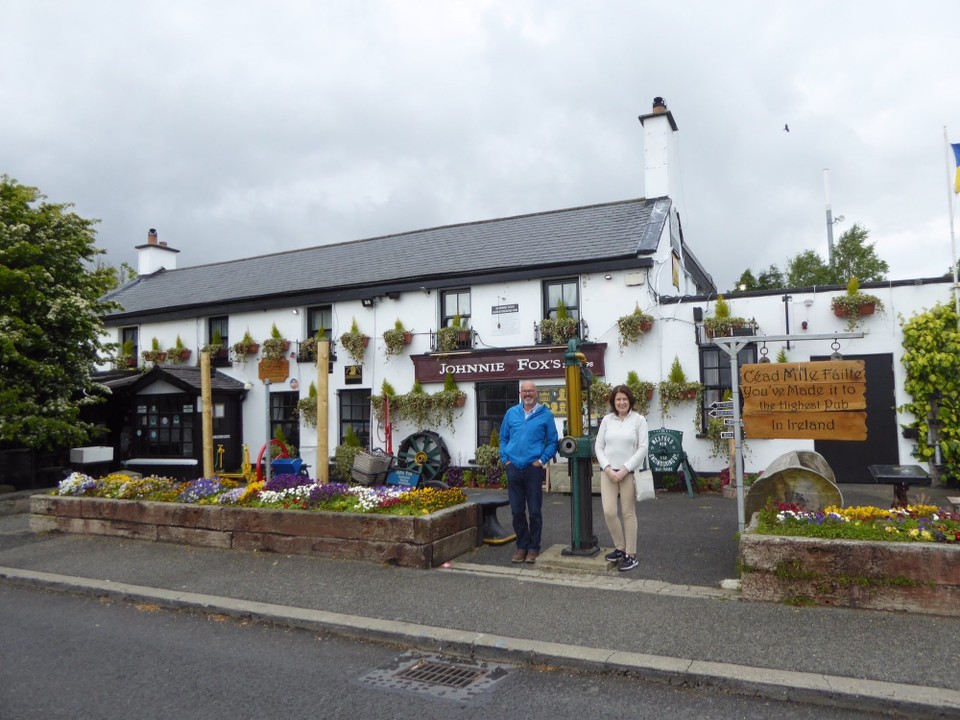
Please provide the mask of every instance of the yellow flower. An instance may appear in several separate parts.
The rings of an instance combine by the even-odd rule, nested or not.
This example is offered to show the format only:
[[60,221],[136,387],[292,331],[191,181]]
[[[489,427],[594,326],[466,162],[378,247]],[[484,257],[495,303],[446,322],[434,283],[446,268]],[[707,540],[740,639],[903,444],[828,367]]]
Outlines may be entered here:
[[920,533],[920,532],[917,528],[913,528],[909,530],[907,534],[911,537],[917,537]]

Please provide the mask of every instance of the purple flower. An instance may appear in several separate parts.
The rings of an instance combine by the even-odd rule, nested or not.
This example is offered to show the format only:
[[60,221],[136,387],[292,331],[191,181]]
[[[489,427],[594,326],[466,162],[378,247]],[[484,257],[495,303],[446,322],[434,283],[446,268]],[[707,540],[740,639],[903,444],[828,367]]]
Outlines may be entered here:
[[177,501],[187,503],[194,503],[199,500],[218,493],[222,488],[221,483],[219,478],[199,478],[188,483],[178,496]]
[[280,492],[305,485],[310,485],[314,483],[312,479],[298,475],[286,473],[287,474],[281,474],[271,477],[270,481],[265,484],[264,489],[267,491]]

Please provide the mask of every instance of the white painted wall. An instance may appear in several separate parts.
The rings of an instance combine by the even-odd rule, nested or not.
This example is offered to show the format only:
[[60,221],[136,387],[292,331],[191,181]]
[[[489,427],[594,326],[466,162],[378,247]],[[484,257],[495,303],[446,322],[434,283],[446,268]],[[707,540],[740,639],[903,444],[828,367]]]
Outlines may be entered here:
[[[656,383],[665,378],[675,355],[679,358],[689,380],[699,380],[699,358],[695,338],[694,307],[702,308],[705,317],[713,313],[715,300],[656,303],[647,271],[639,271],[643,281],[639,285],[637,272],[616,271],[602,274],[587,274],[580,277],[581,315],[589,327],[589,340],[607,343],[605,381],[614,385],[625,381],[629,370],[635,370],[641,379]],[[352,362],[342,348],[337,349],[338,358],[330,379],[330,452],[337,446],[337,390],[364,386],[377,395],[385,378],[401,393],[411,389],[415,375],[409,355],[430,352],[430,332],[436,328],[438,293],[406,292],[397,300],[379,298],[374,308],[363,308],[359,301],[336,304],[334,312],[334,337],[348,330],[355,316],[361,330],[372,337],[365,356],[362,386],[345,386],[343,367]],[[503,348],[533,345],[535,323],[541,319],[541,281],[531,280],[471,287],[471,327],[477,331],[476,348]],[[894,353],[896,392],[890,404],[903,405],[909,398],[903,391],[904,373],[899,319],[949,300],[949,281],[941,283],[869,289],[885,303],[885,310],[863,321],[864,338],[839,342],[842,354]],[[786,305],[780,295],[729,299],[732,315],[756,319],[763,334],[785,334],[785,306],[790,312],[790,332],[800,336],[845,331],[846,321],[833,316],[829,300],[838,292],[793,292]],[[647,419],[651,428],[666,427],[684,432],[684,446],[695,468],[714,473],[726,465],[723,459],[711,458],[709,440],[696,438],[694,403],[687,403],[676,409],[671,417],[662,418],[656,394]],[[266,439],[265,387],[258,377],[256,358],[220,371],[252,386],[243,405],[244,439],[254,456]],[[272,322],[293,342],[305,337],[305,307],[295,316],[290,308],[233,315],[230,319],[230,342],[236,342],[248,328],[258,342],[269,337]],[[472,381],[460,384],[469,397],[453,431],[440,430],[455,463],[465,463],[475,451],[476,403]],[[148,348],[154,335],[164,348],[174,345],[177,333],[194,352],[192,363],[205,340],[205,319],[143,325],[140,329],[141,349]],[[747,471],[760,471],[778,456],[792,449],[813,449],[813,440],[748,440],[745,467]],[[632,311],[637,304],[655,317],[654,330],[620,353],[615,319]],[[415,334],[413,343],[400,357],[386,358],[382,335],[399,317]],[[791,362],[807,361],[812,356],[832,353],[829,341],[794,342],[787,354]],[[315,367],[290,360],[290,377],[282,387],[289,390],[294,379],[303,398],[316,377]],[[312,467],[316,467],[315,431],[306,425],[301,428],[301,454]],[[898,447],[901,462],[910,463],[914,442],[900,437]],[[492,306],[516,303],[520,312],[508,318],[491,313]],[[415,429],[400,424],[394,429],[394,448]],[[374,446],[384,446],[383,429],[373,429]],[[768,356],[774,361],[783,343],[770,343]],[[911,417],[898,415],[898,424],[910,423]],[[429,393],[440,389],[439,384],[426,384]],[[558,378],[548,378],[545,384],[560,384]]]

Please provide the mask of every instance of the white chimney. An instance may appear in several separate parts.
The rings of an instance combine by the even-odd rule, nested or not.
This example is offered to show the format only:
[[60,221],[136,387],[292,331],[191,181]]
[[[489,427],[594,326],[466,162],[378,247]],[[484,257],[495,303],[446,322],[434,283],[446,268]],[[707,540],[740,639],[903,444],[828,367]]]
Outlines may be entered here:
[[644,155],[645,165],[644,182],[646,198],[670,197],[675,204],[680,197],[680,175],[676,159],[675,136],[678,128],[672,114],[668,109],[662,97],[655,97],[651,113],[639,116],[644,132]]
[[151,228],[148,232],[147,243],[135,247],[138,251],[138,274],[142,276],[151,274],[161,269],[176,270],[176,256],[180,251],[167,246],[166,242],[159,242],[156,229]]

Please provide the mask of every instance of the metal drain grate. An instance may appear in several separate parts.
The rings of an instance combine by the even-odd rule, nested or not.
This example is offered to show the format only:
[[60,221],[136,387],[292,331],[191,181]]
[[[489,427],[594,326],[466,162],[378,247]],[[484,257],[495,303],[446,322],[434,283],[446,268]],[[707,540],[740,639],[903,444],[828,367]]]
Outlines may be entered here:
[[422,660],[399,672],[393,676],[399,679],[429,683],[454,688],[464,688],[485,675],[486,671],[480,671],[474,667],[460,667],[449,664]]
[[489,699],[491,689],[508,674],[508,666],[491,663],[448,657],[416,651],[408,651],[384,666],[358,679],[361,684],[384,690],[418,693],[471,705],[482,705]]

